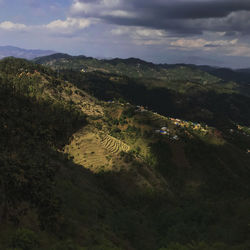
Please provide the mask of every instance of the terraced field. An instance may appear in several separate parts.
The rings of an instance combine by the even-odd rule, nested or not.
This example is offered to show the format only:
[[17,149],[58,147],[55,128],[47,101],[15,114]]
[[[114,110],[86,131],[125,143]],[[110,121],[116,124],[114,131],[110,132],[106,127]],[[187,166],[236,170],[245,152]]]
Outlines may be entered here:
[[99,172],[103,170],[107,171],[113,168],[113,163],[116,158],[115,155],[122,151],[129,152],[130,147],[126,144],[111,136],[101,133],[88,131],[88,128],[86,128],[77,132],[73,137],[73,139],[70,144],[65,147],[64,151],[73,157],[73,161],[77,164],[81,165],[89,169],[94,172]]
[[127,152],[130,150],[130,146],[129,146],[121,141],[109,135],[102,135],[102,139],[101,144],[110,152],[114,154],[116,154],[122,151]]
[[110,153],[101,145],[101,140],[98,134],[97,134],[90,132],[84,131],[82,131],[75,134],[73,139],[70,144],[65,147],[65,152],[72,156],[75,163],[83,166],[90,169],[90,170],[94,172],[99,172],[102,168],[102,170],[110,168],[112,166],[112,162],[111,157],[108,157]]

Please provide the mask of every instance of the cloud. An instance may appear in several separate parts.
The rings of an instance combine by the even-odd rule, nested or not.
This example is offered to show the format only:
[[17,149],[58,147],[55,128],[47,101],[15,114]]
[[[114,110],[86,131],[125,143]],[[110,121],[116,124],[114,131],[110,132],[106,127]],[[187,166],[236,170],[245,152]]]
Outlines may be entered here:
[[25,24],[15,23],[8,21],[3,21],[5,22],[1,22],[0,25],[0,29],[11,31],[23,30],[27,29],[27,26]]
[[204,39],[178,39],[178,40],[171,42],[170,45],[174,47],[189,48],[214,48],[222,46],[227,46],[236,45],[238,41],[238,39],[230,40],[231,41],[226,40],[222,40],[208,41]]
[[249,45],[245,44],[242,44],[238,46],[235,46],[229,50],[227,51],[226,55],[231,56],[237,56],[246,57],[250,57],[250,49]]
[[[2,18],[5,22],[0,23],[0,34],[2,43],[25,47],[26,46],[49,48],[54,50],[77,54],[81,53],[93,56],[122,57],[134,56],[154,61],[167,62],[172,59],[194,56],[222,59],[228,56],[250,57],[249,33],[250,27],[250,0],[68,0],[64,1],[58,0],[46,0],[42,1],[32,0],[13,0],[15,4],[8,4],[6,0],[0,0],[6,8],[9,5],[9,10]],[[23,12],[28,14],[19,16],[15,14]],[[14,15],[9,15],[13,11]]]
[[81,30],[89,26],[91,23],[89,19],[79,18],[68,18],[65,20],[57,20],[53,21],[46,25],[44,27],[50,30],[50,31],[57,32],[71,33],[72,32]]
[[62,34],[68,35],[70,34],[74,34],[88,27],[91,23],[90,19],[78,18],[67,18],[64,20],[59,20],[61,19],[56,20],[44,25],[29,25],[18,23],[14,23],[10,21],[5,21],[0,23],[0,30],[12,32],[21,31],[29,31],[30,33],[34,33],[38,32],[51,34],[55,35]]
[[163,30],[159,30],[147,28],[135,27],[126,27],[122,26],[111,30],[111,33],[115,35],[128,35],[135,38],[141,38],[139,39],[146,38],[153,38],[164,37],[167,35],[165,31]]
[[119,27],[115,28],[111,30],[111,34],[122,37],[124,39],[130,39],[133,43],[138,45],[155,46],[165,46],[170,49],[189,50],[194,50],[194,49],[207,51],[212,50],[218,49],[223,50],[235,47],[235,46],[239,46],[239,39],[224,40],[220,39],[216,39],[217,35],[220,38],[225,35],[221,33],[214,35],[216,36],[210,34],[210,39],[200,38],[192,38],[194,39],[184,37],[180,38],[169,35],[169,33],[164,30],[159,30],[147,28],[119,26]]
[[247,34],[250,28],[250,0],[174,0],[129,0],[95,0],[91,1],[87,0],[74,0],[71,10],[71,15],[73,16],[89,18],[96,18],[104,22],[118,25],[129,26],[137,26],[155,29],[160,29],[177,34],[194,35],[201,34],[206,31],[231,32],[238,32],[241,34]]
[[84,15],[86,17],[90,17],[99,18],[107,16],[115,17],[130,18],[137,16],[133,13],[122,8],[119,8],[120,6],[123,7],[121,3],[123,2],[120,0],[98,0],[88,1],[90,0],[81,1],[75,0],[71,8],[71,14],[74,16],[80,16]]
[[121,36],[125,39],[130,39],[132,43],[136,44],[137,45],[158,45],[167,44],[168,42],[168,33],[163,30],[152,29],[150,28],[132,27],[120,26],[111,30],[111,34],[117,36]]

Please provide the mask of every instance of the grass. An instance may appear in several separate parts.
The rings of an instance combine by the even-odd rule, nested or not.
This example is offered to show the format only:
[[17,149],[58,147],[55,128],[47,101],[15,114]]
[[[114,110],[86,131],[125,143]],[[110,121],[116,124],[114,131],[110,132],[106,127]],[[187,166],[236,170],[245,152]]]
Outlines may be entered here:
[[104,133],[101,133],[97,130],[91,131],[90,127],[87,127],[82,130],[78,131],[73,137],[69,145],[65,147],[64,151],[73,157],[73,161],[77,164],[84,166],[92,171],[97,173],[101,171],[108,171],[112,170],[113,166],[113,162],[116,157],[121,151],[127,152],[131,149],[128,145],[117,139],[109,135],[105,135]]
[[101,139],[98,134],[88,131],[88,129],[83,130],[85,131],[81,131],[75,134],[73,139],[70,144],[65,147],[65,152],[72,156],[73,156],[73,161],[77,164],[84,166],[84,167],[89,169],[94,172],[99,172],[100,168],[101,170],[104,165],[105,169],[109,169],[112,165],[112,160],[107,158],[107,155],[109,155],[109,152],[103,147],[101,143]]

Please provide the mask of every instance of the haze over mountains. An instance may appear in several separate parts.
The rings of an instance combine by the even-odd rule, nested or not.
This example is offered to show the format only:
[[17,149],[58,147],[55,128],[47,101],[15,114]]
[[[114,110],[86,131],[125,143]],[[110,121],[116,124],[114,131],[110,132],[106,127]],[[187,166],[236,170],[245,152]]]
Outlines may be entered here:
[[4,58],[5,57],[13,57],[29,59],[33,59],[37,57],[49,55],[56,53],[55,51],[47,50],[43,50],[35,49],[37,50],[28,49],[24,49],[12,46],[0,46],[0,59]]
[[[166,64],[188,64],[201,65],[199,66],[206,65],[211,66],[217,68],[226,68],[239,69],[243,69],[244,72],[249,71],[249,68],[247,67],[249,59],[247,58],[242,58],[230,57],[226,60],[217,58],[204,57],[196,55],[192,56],[187,56],[184,52],[182,56],[178,55],[174,60],[171,53],[164,59],[161,58],[157,63]],[[25,49],[13,46],[6,45],[8,46],[0,46],[0,59],[7,57],[11,57],[22,58],[30,60],[40,57],[52,55],[58,53],[52,50],[30,49]],[[96,59],[101,60],[103,59],[108,60],[114,59],[110,57],[95,57]],[[150,60],[141,60],[144,61],[152,61]],[[153,62],[157,64],[156,60]],[[250,61],[249,66],[250,68]]]

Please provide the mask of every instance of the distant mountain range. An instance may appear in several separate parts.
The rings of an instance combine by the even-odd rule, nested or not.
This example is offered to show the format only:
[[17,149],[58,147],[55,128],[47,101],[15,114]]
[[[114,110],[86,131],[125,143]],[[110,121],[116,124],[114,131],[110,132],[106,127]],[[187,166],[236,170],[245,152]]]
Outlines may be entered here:
[[[234,69],[217,67],[204,65],[186,64],[182,63],[176,64],[156,64],[136,58],[131,58],[123,59],[119,58],[107,59],[98,59],[82,55],[78,56],[73,56],[66,54],[58,53],[47,56],[35,58],[34,62],[45,65],[57,70],[71,70],[85,72],[99,71],[105,73],[117,74],[130,77],[141,78],[158,78],[167,80],[171,82],[178,77],[182,80],[191,81],[197,82],[198,79],[210,82],[217,82],[218,79],[228,82],[232,81],[250,85],[250,69]],[[179,73],[176,75],[176,70]]]
[[45,56],[50,55],[55,53],[55,51],[47,50],[29,50],[16,47],[12,46],[0,46],[0,59],[6,57],[13,57],[29,59],[33,59],[37,57]]
[[[136,75],[140,77],[145,75],[140,72],[142,69],[138,70],[138,65],[142,66],[145,72],[145,68],[164,69],[179,66],[186,66],[202,70],[217,77],[219,77],[227,81],[234,81],[246,83],[249,83],[250,75],[250,68],[242,69],[232,69],[223,67],[207,66],[205,65],[223,65],[223,63],[215,60],[210,60],[205,58],[193,57],[188,58],[181,63],[173,64],[156,64],[139,59],[135,58],[122,59],[118,58],[97,58],[87,57],[82,55],[78,56],[73,56],[66,54],[58,53],[54,51],[50,50],[30,49],[25,49],[13,46],[0,46],[0,59],[7,57],[11,57],[22,58],[26,59],[31,60],[35,59],[36,62],[43,64],[48,64],[54,68],[68,68],[69,66],[76,70],[80,70],[86,66],[85,70],[87,71],[104,70],[105,72],[120,73],[121,69],[118,67],[122,64],[126,64],[125,68],[129,65],[129,75]],[[104,65],[107,66],[106,69],[102,69]],[[150,72],[151,77],[152,76],[152,72]],[[206,64],[203,63],[206,61]]]

